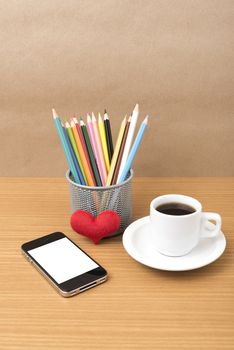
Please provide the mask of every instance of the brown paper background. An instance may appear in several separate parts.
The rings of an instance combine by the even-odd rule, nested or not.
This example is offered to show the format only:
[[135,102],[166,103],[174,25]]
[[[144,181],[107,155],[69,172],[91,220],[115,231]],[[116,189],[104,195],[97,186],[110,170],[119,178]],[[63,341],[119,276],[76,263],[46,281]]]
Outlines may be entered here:
[[185,0],[165,1],[116,1],[112,0],[94,1],[34,1],[1,1],[0,24],[0,97],[1,129],[0,176],[63,176],[67,167],[51,116],[51,108],[55,107],[62,117],[69,117],[75,112],[79,117],[92,110],[96,113],[106,108],[110,114],[115,140],[120,122],[126,113],[130,114],[136,102],[140,104],[140,122],[146,114],[150,114],[150,125],[135,162],[134,168],[137,176],[208,176],[234,175],[234,107],[233,93],[234,89],[234,1]]

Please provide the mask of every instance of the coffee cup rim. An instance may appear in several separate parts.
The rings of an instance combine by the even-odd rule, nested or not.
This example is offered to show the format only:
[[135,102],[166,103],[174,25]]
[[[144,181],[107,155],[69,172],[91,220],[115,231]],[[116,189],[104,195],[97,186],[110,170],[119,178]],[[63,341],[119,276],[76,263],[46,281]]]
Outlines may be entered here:
[[[181,194],[166,194],[154,198],[151,202],[150,205],[150,209],[152,209],[160,215],[170,217],[176,218],[189,217],[195,215],[200,212],[202,211],[202,204],[196,199],[190,196],[185,195]],[[175,215],[167,214],[160,212],[155,208],[155,204],[158,206],[164,204],[165,204],[170,201],[168,200],[180,202],[184,204],[192,206],[195,210],[195,211],[189,214],[177,216]]]

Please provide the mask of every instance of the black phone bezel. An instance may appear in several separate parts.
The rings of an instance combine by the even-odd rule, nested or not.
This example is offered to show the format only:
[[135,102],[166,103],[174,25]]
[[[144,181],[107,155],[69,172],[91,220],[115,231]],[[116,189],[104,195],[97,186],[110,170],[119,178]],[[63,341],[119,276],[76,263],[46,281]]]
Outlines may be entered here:
[[[22,244],[21,248],[24,253],[30,258],[59,289],[60,290],[65,293],[70,293],[91,283],[103,278],[107,276],[107,271],[97,262],[91,257],[81,248],[70,239],[64,233],[60,232],[55,232],[50,234]],[[59,284],[30,254],[28,251],[35,248],[45,245],[60,239],[64,238],[66,237],[68,239],[86,255],[98,265],[99,267],[80,275]]]

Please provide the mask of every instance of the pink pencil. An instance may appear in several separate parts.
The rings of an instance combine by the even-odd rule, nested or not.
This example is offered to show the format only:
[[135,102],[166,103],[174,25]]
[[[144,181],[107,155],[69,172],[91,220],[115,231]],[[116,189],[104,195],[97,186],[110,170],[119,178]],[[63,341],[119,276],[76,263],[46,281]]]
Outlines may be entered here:
[[97,122],[94,113],[92,113],[92,122],[94,134],[96,141],[97,149],[100,160],[101,165],[102,169],[103,176],[105,180],[105,184],[106,183],[107,177],[107,171],[104,157],[102,147],[101,141],[99,136],[99,132]]
[[87,125],[91,142],[93,150],[97,164],[98,169],[100,174],[102,185],[105,185],[106,180],[103,174],[101,163],[98,152],[98,150],[94,133],[93,124],[91,120],[91,118],[88,113],[87,118]]

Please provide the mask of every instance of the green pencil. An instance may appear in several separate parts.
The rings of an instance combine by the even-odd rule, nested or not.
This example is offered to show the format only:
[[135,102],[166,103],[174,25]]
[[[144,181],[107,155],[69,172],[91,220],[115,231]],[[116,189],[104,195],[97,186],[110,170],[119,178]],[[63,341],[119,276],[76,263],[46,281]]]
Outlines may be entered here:
[[83,120],[81,118],[80,123],[81,130],[85,141],[85,142],[88,154],[95,179],[98,186],[102,186],[102,184],[100,176],[96,162],[92,148],[86,125],[85,124]]

